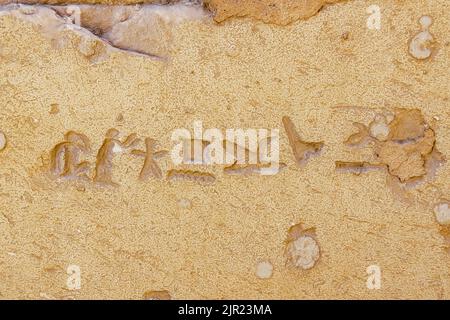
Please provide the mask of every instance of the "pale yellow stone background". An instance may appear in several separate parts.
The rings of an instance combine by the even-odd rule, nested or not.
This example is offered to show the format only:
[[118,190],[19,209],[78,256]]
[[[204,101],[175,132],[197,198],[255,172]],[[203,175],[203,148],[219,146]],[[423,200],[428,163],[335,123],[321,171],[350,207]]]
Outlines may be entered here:
[[[366,9],[373,1],[351,1],[327,7],[314,17],[282,27],[246,19],[230,20],[219,25],[210,20],[186,22],[175,27],[167,61],[159,61],[122,52],[114,53],[102,63],[94,64],[78,51],[78,35],[69,32],[71,42],[59,49],[32,24],[8,16],[0,18],[0,129],[8,139],[7,148],[0,153],[0,298],[106,298],[140,299],[147,290],[168,290],[174,299],[268,298],[283,299],[324,298],[450,298],[450,258],[432,210],[434,202],[450,196],[450,163],[440,168],[434,181],[410,192],[411,202],[405,203],[386,186],[386,173],[373,171],[359,176],[335,172],[334,160],[364,160],[372,154],[368,149],[356,153],[341,143],[354,131],[352,121],[368,123],[377,108],[420,108],[437,133],[437,148],[448,158],[450,154],[450,45],[450,7],[447,0],[380,1],[376,3],[382,8],[382,30],[368,30]],[[202,120],[206,128],[280,128],[282,159],[289,167],[277,176],[244,178],[223,175],[220,165],[213,168],[218,180],[213,186],[153,180],[143,183],[136,180],[143,160],[126,154],[115,158],[114,176],[120,188],[101,188],[91,183],[82,188],[47,180],[41,170],[49,152],[68,129],[82,132],[90,138],[94,149],[88,160],[92,162],[108,128],[115,127],[125,135],[135,132],[141,137],[154,137],[167,149],[171,148],[170,134],[176,127],[192,128],[193,120]],[[297,222],[315,228],[321,251],[321,259],[313,269],[305,272],[285,266],[284,243],[289,227]],[[283,115],[290,116],[306,141],[325,141],[325,151],[302,169],[296,167],[281,122]],[[439,47],[430,61],[420,62],[407,55],[408,42],[420,29],[418,20],[424,13],[433,17],[432,33]],[[82,273],[82,290],[70,291],[66,289],[66,267],[71,264],[80,265]],[[366,287],[366,267],[378,264],[382,271],[382,289],[370,291]],[[270,260],[275,268],[272,278],[263,280],[254,275],[259,260]],[[176,204],[181,197],[192,200],[192,209],[182,209]],[[174,166],[167,158],[160,162],[165,172]],[[59,104],[60,114],[48,114],[52,104]],[[339,105],[359,106],[353,109],[335,108]],[[347,40],[341,39],[344,32],[350,32]],[[123,113],[124,122],[115,121]]]

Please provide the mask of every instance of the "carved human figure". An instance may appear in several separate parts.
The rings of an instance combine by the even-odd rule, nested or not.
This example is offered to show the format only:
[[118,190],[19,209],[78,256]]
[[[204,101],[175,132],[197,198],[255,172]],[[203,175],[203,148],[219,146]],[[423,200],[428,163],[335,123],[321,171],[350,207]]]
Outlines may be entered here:
[[51,158],[50,169],[52,174],[60,178],[71,179],[75,179],[79,178],[88,179],[86,172],[90,164],[86,161],[82,162],[80,160],[80,154],[90,152],[90,143],[88,138],[84,135],[73,131],[69,131],[64,136],[65,141],[58,144],[51,150]]
[[156,160],[157,160],[168,154],[168,151],[165,150],[155,151],[155,146],[157,143],[157,141],[151,138],[146,138],[145,141],[146,151],[138,150],[133,150],[132,154],[137,156],[144,157],[144,164],[141,170],[139,177],[142,180],[146,180],[150,177],[154,177],[158,179],[162,179],[162,172]]
[[112,128],[107,131],[104,141],[98,152],[97,157],[94,178],[93,177],[94,182],[102,183],[110,185],[117,186],[117,183],[112,181],[112,165],[113,157],[115,153],[121,153],[134,147],[139,141],[136,137],[136,134],[131,134],[123,141],[118,140],[119,132],[117,129]]

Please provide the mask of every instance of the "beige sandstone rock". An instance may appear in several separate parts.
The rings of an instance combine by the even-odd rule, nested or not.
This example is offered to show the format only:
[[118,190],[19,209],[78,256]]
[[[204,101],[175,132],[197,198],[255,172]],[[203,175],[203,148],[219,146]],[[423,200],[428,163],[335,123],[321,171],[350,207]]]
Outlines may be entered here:
[[214,20],[221,22],[232,17],[250,17],[264,22],[282,25],[286,25],[297,20],[309,18],[317,13],[324,5],[334,3],[342,0],[308,0],[304,1],[294,0],[282,0],[278,1],[268,0],[247,0],[243,1],[239,0],[204,0],[205,5],[214,12]]
[[[0,16],[0,299],[331,299],[448,299],[450,295],[450,235],[446,202],[450,194],[450,144],[450,80],[449,12],[447,0],[377,1],[382,16],[380,30],[367,27],[372,1],[343,1],[320,10],[326,1],[278,2],[272,7],[268,1],[229,2],[207,1],[207,9],[198,5],[88,7],[84,4],[77,7],[53,6],[2,6]],[[193,134],[199,121],[204,129],[255,129],[278,130],[280,171],[261,172],[272,163],[176,164],[171,157],[177,145],[171,136],[182,128]],[[369,265],[381,269],[382,285],[378,291],[367,286]],[[432,43],[423,35],[418,22],[422,16],[432,17]],[[424,50],[421,60],[410,54],[411,42]],[[236,145],[249,158],[249,146]]]
[[[325,5],[335,3],[344,0],[282,0],[278,1],[266,0],[189,0],[84,0],[80,1],[76,0],[26,0],[22,1],[8,0],[0,0],[0,4],[20,3],[29,4],[46,4],[55,5],[86,4],[116,5],[163,4],[185,3],[190,4],[202,4],[214,14],[214,18],[218,23],[233,17],[249,17],[269,23],[285,25],[300,19],[306,19],[314,15]],[[106,21],[109,14],[107,13],[100,20]]]

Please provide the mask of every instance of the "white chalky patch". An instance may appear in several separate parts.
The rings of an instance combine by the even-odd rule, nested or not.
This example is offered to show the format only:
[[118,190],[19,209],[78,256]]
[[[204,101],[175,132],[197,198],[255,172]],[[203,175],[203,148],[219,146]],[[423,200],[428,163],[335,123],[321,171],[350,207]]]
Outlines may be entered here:
[[449,203],[440,203],[435,206],[434,210],[436,218],[439,224],[444,225],[450,225],[450,207]]
[[432,18],[428,16],[422,16],[419,20],[419,22],[424,29],[428,29],[431,26],[432,22]]
[[388,137],[390,131],[386,119],[383,117],[377,117],[370,125],[370,135],[380,141],[385,141]]
[[415,58],[421,60],[427,59],[431,56],[432,52],[431,48],[429,47],[430,43],[434,40],[432,35],[429,31],[429,29],[432,24],[432,18],[428,16],[422,16],[419,21],[422,31],[417,34],[416,36],[411,39],[409,47],[409,53]]
[[186,209],[190,209],[192,206],[192,202],[188,199],[183,198],[178,200],[178,206],[181,208]]
[[123,152],[123,148],[121,147],[117,144],[115,144],[112,151],[115,153],[119,153]]
[[0,131],[0,151],[4,150],[6,147],[6,137],[4,133]]
[[318,245],[316,241],[313,237],[305,235],[300,237],[293,242],[290,248],[290,254],[293,262],[295,266],[306,270],[312,268],[320,257],[320,250]]
[[270,262],[266,261],[262,261],[257,264],[256,270],[256,274],[258,278],[263,279],[267,279],[271,277],[273,272],[273,266]]

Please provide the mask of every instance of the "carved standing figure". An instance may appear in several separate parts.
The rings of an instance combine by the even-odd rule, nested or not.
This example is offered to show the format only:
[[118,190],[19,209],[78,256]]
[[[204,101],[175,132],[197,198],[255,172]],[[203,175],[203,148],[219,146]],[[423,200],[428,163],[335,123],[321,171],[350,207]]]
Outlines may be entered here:
[[94,182],[103,183],[110,185],[117,186],[117,183],[112,181],[112,164],[114,153],[118,153],[122,152],[131,148],[139,141],[136,137],[136,134],[131,134],[123,141],[118,140],[119,132],[117,129],[112,128],[107,131],[104,141],[98,152],[97,156],[95,172],[93,180]]
[[83,162],[80,161],[80,154],[89,152],[91,150],[89,139],[84,135],[73,131],[69,131],[64,136],[65,140],[54,147],[51,152],[51,158],[50,169],[52,174],[60,178],[71,179],[83,178],[87,179],[86,171],[88,170],[89,163],[85,161]]

